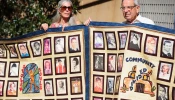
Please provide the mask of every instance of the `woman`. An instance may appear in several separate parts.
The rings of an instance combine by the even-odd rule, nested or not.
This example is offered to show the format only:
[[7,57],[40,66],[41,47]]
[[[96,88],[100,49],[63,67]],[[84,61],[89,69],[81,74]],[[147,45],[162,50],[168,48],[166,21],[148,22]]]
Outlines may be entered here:
[[16,84],[13,82],[9,82],[9,84],[8,93],[6,94],[11,95],[16,95]]
[[51,53],[50,46],[50,40],[49,39],[45,39],[44,42],[44,54],[48,54]]
[[44,66],[45,70],[45,74],[51,74],[51,63],[48,59],[47,62],[46,60]]
[[72,59],[72,61],[71,72],[79,72],[80,70],[78,57],[77,59],[76,57]]
[[10,53],[11,57],[17,57],[17,52],[16,52],[14,47],[13,46],[9,46]]
[[[73,12],[72,2],[69,0],[60,0],[58,4],[57,13],[52,19],[52,25],[51,23],[50,28],[63,27],[63,31],[64,29],[64,27],[73,25],[77,25],[82,24],[78,21],[77,21],[73,15],[73,14],[72,10]],[[45,23],[41,25],[41,28],[45,30],[49,29],[48,28],[48,25],[49,24]],[[91,19],[90,18],[83,24],[88,25],[90,23]]]

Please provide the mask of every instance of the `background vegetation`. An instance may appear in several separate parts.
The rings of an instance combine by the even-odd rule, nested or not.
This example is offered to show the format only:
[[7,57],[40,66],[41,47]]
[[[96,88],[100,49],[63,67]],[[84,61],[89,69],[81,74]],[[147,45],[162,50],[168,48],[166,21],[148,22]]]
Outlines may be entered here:
[[[41,23],[45,23],[43,22],[49,23],[51,22],[51,18],[55,15],[56,11],[57,5],[60,0],[0,0],[0,38],[4,38],[15,37],[31,32],[38,30],[40,27]],[[73,4],[74,12],[76,14],[78,6],[79,6],[79,0],[72,0]]]

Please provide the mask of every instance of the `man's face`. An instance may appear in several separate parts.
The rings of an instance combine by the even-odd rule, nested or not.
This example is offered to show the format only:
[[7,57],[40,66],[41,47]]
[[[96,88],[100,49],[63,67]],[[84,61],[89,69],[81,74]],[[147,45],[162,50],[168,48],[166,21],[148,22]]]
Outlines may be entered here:
[[60,45],[61,44],[60,41],[57,41],[57,44]]
[[72,66],[76,66],[76,61],[74,60],[72,60]]
[[172,44],[171,46],[171,43],[165,43],[164,48],[165,51],[170,52],[171,48]]
[[101,80],[97,80],[96,82],[96,86],[99,86],[100,88],[101,84]]
[[126,8],[122,9],[123,15],[126,20],[130,22],[133,22],[136,18],[138,14],[140,7],[139,6],[135,6],[134,4],[134,0],[125,0],[123,1],[121,6]]
[[112,82],[110,81],[107,83],[109,84],[109,88],[112,88]]
[[36,44],[35,47],[36,50],[39,50],[40,49],[40,45],[38,44]]
[[162,98],[163,97],[165,96],[165,92],[164,87],[163,89],[160,85],[159,90],[159,94]]
[[73,48],[76,48],[77,41],[75,40],[77,39],[72,39],[71,44]]
[[59,87],[62,88],[63,88],[63,85],[61,80],[59,83]]
[[124,35],[121,36],[121,41],[124,42],[126,41],[126,36]]
[[115,38],[114,38],[113,34],[109,34],[108,37],[108,38],[111,42],[115,42]]
[[26,51],[26,47],[23,45],[21,45],[20,48],[21,53],[25,53]]
[[49,90],[50,90],[50,84],[46,84],[46,89]]

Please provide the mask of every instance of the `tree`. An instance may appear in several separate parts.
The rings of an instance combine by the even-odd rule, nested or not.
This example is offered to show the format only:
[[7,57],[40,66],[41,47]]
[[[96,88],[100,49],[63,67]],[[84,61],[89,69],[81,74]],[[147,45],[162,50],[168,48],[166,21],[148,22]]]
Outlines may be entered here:
[[[51,22],[51,18],[56,14],[56,10],[57,6],[59,0],[0,0],[0,27],[1,25],[0,32],[0,38],[16,37],[27,33],[30,32],[38,30],[41,24],[42,23],[47,22],[45,23],[49,23]],[[74,13],[76,13],[78,7],[80,2],[78,1],[80,0],[72,0],[73,4]]]

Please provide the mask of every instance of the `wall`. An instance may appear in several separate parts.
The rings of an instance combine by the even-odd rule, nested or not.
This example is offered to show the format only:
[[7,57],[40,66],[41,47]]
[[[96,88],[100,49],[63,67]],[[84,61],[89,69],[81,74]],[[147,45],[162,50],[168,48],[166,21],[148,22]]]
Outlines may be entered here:
[[175,0],[140,0],[141,10],[140,9],[140,14],[151,19],[156,23],[154,24],[161,26],[173,29],[174,27],[174,22],[175,18],[174,20],[175,14]]
[[[80,12],[82,13],[77,14],[77,17],[79,20],[84,22],[86,20],[90,17],[93,21],[98,21],[113,22],[123,22],[124,20],[122,13],[120,9],[121,4],[121,0],[81,0],[80,5],[80,6],[84,6],[88,4],[90,5],[89,7],[80,9]],[[101,1],[102,3],[103,1],[103,3],[95,5],[93,5],[93,3],[97,3]]]
[[[116,22],[122,22],[126,19],[124,19],[122,13],[120,9],[121,5],[121,0],[81,0],[80,5],[81,6],[87,5],[88,4],[94,2],[105,2],[103,3],[95,5],[91,4],[89,5],[91,6],[86,8],[80,9],[81,14],[80,12],[77,16],[80,21],[84,21],[86,20],[90,17],[93,21],[99,21]],[[145,17],[152,19],[155,23],[157,25],[173,29],[174,27],[175,21],[174,23],[175,17],[175,0],[140,0],[141,10],[140,9],[140,14]]]

